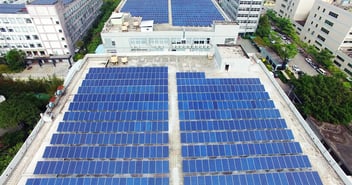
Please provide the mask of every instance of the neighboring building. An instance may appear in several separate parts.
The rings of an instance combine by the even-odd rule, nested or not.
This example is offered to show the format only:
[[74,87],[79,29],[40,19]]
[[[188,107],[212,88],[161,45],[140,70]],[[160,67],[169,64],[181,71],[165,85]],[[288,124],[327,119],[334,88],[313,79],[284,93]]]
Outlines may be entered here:
[[306,20],[309,14],[309,12],[313,5],[314,4],[315,0],[277,0],[275,6],[274,10],[277,12],[278,16],[288,18],[292,20],[298,21],[302,21]]
[[239,32],[240,34],[253,33],[255,32],[259,22],[259,20],[263,6],[263,0],[222,0],[221,2],[220,0],[220,5],[230,18],[235,21],[240,25],[240,29]]
[[99,9],[103,2],[100,0],[36,0],[29,4],[0,4],[0,26],[1,32],[0,49],[0,53],[4,54],[9,50],[15,48],[25,51],[28,56],[69,55],[74,54],[75,47],[75,43],[84,36],[84,34],[91,25],[99,13]]
[[351,76],[352,74],[352,9],[345,6],[340,5],[336,4],[330,4],[326,2],[320,1],[316,1],[307,19],[301,34],[299,35],[303,41],[313,45],[319,49],[328,49],[335,57],[333,60],[336,65],[342,70]]
[[347,74],[352,75],[352,4],[348,1],[317,0],[311,6],[311,1],[293,1],[277,0],[275,10],[279,16],[286,17],[291,19],[301,39],[309,44],[313,45],[318,49],[328,49],[335,57],[333,60],[336,65]]
[[[142,6],[134,0],[127,0],[123,5],[123,7],[119,8],[114,12],[106,23],[101,34],[103,44],[106,52],[109,53],[137,51],[190,51],[207,52],[213,49],[216,44],[225,44],[232,45],[236,43],[239,31],[239,25],[229,19],[226,15],[216,3],[210,0],[206,0],[199,4],[195,1],[190,1],[185,9],[183,3],[176,1],[172,1],[169,5],[168,1],[153,0],[152,2]],[[206,11],[198,11],[199,7],[203,7]],[[148,7],[157,4],[158,6]]]
[[166,24],[154,24],[153,20],[142,21],[140,17],[131,17],[131,15],[127,13],[113,13],[101,33],[103,44],[106,52],[110,53],[136,51],[206,51],[212,50],[214,45],[219,44],[235,44],[237,40],[239,26],[235,22],[221,21],[214,21],[214,24],[210,27],[179,27]]

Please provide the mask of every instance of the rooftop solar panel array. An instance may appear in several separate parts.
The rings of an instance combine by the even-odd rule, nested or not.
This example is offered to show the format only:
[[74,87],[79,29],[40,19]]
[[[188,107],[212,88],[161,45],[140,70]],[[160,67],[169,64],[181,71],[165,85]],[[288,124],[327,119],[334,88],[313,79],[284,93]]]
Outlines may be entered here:
[[188,73],[177,73],[177,83],[182,151],[183,163],[184,185],[190,185],[199,184],[206,185],[221,184],[226,185],[239,184],[243,185],[260,184],[322,184],[318,174],[311,170],[311,165],[307,156],[303,155],[300,145],[294,139],[291,130],[287,129],[286,124],[258,79],[247,78],[227,79],[207,79],[204,74],[186,72]]
[[211,0],[203,0],[199,1],[195,0],[171,0],[172,18],[174,27],[175,26],[210,26],[213,22],[215,20],[224,20],[223,16],[222,16],[216,8]]
[[143,18],[143,20],[154,20],[154,23],[160,24],[161,23],[168,23],[168,0],[151,0],[147,1],[141,0],[127,0],[123,6],[121,10],[123,12],[130,12],[132,16],[138,16]]
[[169,155],[168,144],[168,67],[148,67],[144,68],[132,67],[124,68],[91,68],[74,98],[58,127],[57,132],[53,134],[49,145],[45,149],[42,160],[38,161],[33,173],[39,177],[27,179],[27,185],[60,185],[78,185],[82,184],[91,185],[102,184],[106,185],[119,184],[129,184],[164,185],[169,184],[169,164],[168,159]]

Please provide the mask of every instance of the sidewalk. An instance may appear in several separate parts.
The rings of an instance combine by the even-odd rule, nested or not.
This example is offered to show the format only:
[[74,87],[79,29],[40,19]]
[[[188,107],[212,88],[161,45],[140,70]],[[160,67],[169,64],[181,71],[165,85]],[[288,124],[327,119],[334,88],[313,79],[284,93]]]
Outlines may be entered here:
[[59,78],[65,78],[69,70],[69,66],[70,66],[68,62],[58,62],[55,67],[52,63],[46,63],[41,66],[38,66],[40,65],[36,63],[30,64],[31,68],[23,70],[21,73],[3,74],[5,76],[12,77],[10,78],[16,79],[20,79],[24,80],[30,78],[45,78],[50,77],[54,75]]

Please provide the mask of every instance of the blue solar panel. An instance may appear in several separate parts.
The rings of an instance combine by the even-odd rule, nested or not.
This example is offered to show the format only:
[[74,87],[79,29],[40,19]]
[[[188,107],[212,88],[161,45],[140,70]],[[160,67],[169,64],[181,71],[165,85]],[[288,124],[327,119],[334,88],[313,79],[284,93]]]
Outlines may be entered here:
[[64,120],[67,121],[104,121],[125,120],[168,120],[168,111],[128,111],[122,112],[114,111],[116,112],[111,111],[109,112],[105,111],[107,112],[66,112],[64,116]]
[[185,121],[181,121],[180,124],[180,130],[183,131],[214,131],[219,130],[217,131],[234,130],[248,130],[269,129],[283,129],[287,127],[285,120],[281,119],[247,119],[245,120],[205,120]]
[[238,110],[195,110],[183,111],[179,111],[180,120],[207,120],[214,119],[218,120],[229,119],[254,119],[265,118],[263,119],[272,118],[279,118],[280,114],[278,110],[276,109],[244,109],[240,110],[236,109]]
[[96,178],[98,177],[92,178],[94,177],[72,178],[73,177],[63,178],[58,177],[56,178],[36,178],[28,179],[26,185],[115,185],[119,184],[124,185],[168,185],[169,183],[169,178],[167,177],[152,177],[154,178],[146,177],[141,177],[119,178],[110,178],[104,177]]
[[307,185],[323,185],[323,184],[317,172],[283,172],[279,173],[275,173],[255,174],[246,174],[232,175],[228,175],[200,176],[202,175],[194,176],[184,176],[184,185],[196,185],[194,184],[211,185],[217,184],[226,185],[232,185],[236,184],[247,185],[294,185],[298,184]]
[[213,22],[215,20],[224,20],[224,19],[215,6],[211,0],[204,0],[200,1],[192,0],[173,0],[172,2],[171,0],[172,15],[173,25],[176,26],[210,26]]
[[108,102],[113,101],[168,101],[168,94],[166,93],[144,94],[146,93],[120,94],[105,94],[99,93],[101,94],[78,94],[74,96],[74,102],[78,102],[81,101],[85,102],[90,101],[104,101]]
[[134,121],[126,122],[128,121],[114,122],[104,122],[98,121],[100,122],[61,122],[58,127],[58,132],[76,132],[74,133],[83,132],[89,132],[93,133],[104,132],[108,133],[111,132],[149,132],[164,131],[168,131],[168,121]]
[[134,74],[137,74],[137,76],[140,72],[141,74],[148,73],[157,73],[168,72],[168,67],[123,67],[117,68],[119,67],[113,68],[107,68],[102,67],[98,68],[89,68],[89,72],[88,74],[98,73],[102,73],[106,74],[111,73],[126,73],[131,74],[126,78],[133,78]]
[[169,172],[169,165],[168,161],[163,161],[158,161],[39,161],[34,171],[34,174],[53,174],[68,175],[72,174],[83,175],[104,175],[127,174],[163,174]]
[[266,108],[274,108],[274,104],[272,100],[256,100],[258,101],[252,100],[241,100],[239,101],[180,101],[179,104],[179,108],[180,110],[184,110],[211,109],[247,109]]
[[229,131],[221,132],[197,132],[185,133],[181,133],[181,142],[184,143],[211,143],[236,142],[241,142],[252,141],[256,142],[261,141],[283,141],[281,140],[289,141],[293,140],[293,135],[291,130],[256,130],[252,131],[239,131],[233,132]]
[[259,143],[253,144],[255,143],[247,144],[228,144],[220,145],[216,144],[212,145],[190,145],[182,146],[182,156],[188,158],[188,157],[192,158],[197,157],[222,157],[245,156],[249,156],[272,155],[284,155],[301,154],[302,150],[298,142],[274,142],[272,143]]
[[234,158],[228,159],[227,158],[221,159],[208,159],[186,160],[183,161],[183,173],[192,173],[197,172],[201,173],[222,172],[244,171],[273,170],[290,169],[299,168],[301,169],[306,168],[310,169],[311,167],[310,163],[307,156],[297,155],[297,156],[294,155],[290,156],[277,156],[269,157],[271,156],[261,157]]
[[168,146],[79,146],[75,147],[69,146],[48,146],[45,150],[43,158],[53,158],[58,159],[62,158],[67,159],[91,159],[95,158],[102,159],[114,159],[135,158],[145,159],[150,158],[168,158]]
[[179,93],[196,92],[202,93],[211,92],[218,92],[216,93],[225,92],[233,92],[240,91],[238,92],[245,91],[245,92],[252,91],[256,92],[259,91],[265,91],[264,87],[263,85],[255,84],[241,84],[239,85],[206,85],[208,86],[202,85],[198,85],[188,86],[182,85],[184,86],[178,86],[178,91]]
[[112,79],[132,79],[130,78],[137,79],[164,79],[168,77],[168,75],[167,71],[165,72],[141,72],[137,73],[125,72],[115,72],[115,71],[108,73],[102,73],[101,71],[99,74],[97,70],[97,73],[88,73],[85,78],[86,80],[93,79],[91,80],[98,79],[105,79],[103,80]]
[[210,79],[212,78],[207,79],[191,78],[178,78],[177,81],[177,85],[180,86],[185,86],[204,85],[246,85],[255,84],[259,85],[260,84],[260,80],[257,78],[218,78]]
[[98,80],[94,80],[90,79],[91,80],[85,80],[82,82],[82,86],[124,86],[137,85],[141,86],[154,85],[156,86],[161,85],[167,86],[168,82],[168,80],[166,79],[119,79],[101,80],[103,79]]
[[101,144],[113,144],[117,145],[118,144],[122,145],[127,144],[168,144],[168,133],[128,133],[108,134],[104,134],[53,134],[51,141],[51,144],[77,145],[86,144],[92,145]]
[[139,0],[127,0],[121,9],[122,12],[129,12],[134,16],[139,16],[143,18],[143,20],[154,20],[154,22],[158,24],[161,23],[168,23],[168,1],[166,0],[151,0],[147,1]]
[[118,85],[105,86],[94,85],[96,86],[91,86],[87,87],[87,86],[79,88],[78,93],[83,94],[97,94],[101,93],[108,94],[114,93],[113,94],[135,93],[142,94],[154,94],[159,92],[160,93],[164,93],[168,91],[168,87],[165,85],[150,85],[140,86],[142,85],[137,86],[125,85],[118,86]]
[[266,92],[231,92],[217,93],[213,92],[215,93],[179,93],[178,96],[178,100],[181,101],[217,101],[232,100],[230,101],[239,100],[258,100],[263,99],[265,100],[270,99],[268,93]]
[[155,102],[149,101],[140,101],[142,102],[134,101],[117,101],[115,102],[72,102],[69,107],[70,112],[71,111],[99,111],[128,110],[148,110],[152,111],[161,110],[168,110],[168,102],[164,101],[159,101]]

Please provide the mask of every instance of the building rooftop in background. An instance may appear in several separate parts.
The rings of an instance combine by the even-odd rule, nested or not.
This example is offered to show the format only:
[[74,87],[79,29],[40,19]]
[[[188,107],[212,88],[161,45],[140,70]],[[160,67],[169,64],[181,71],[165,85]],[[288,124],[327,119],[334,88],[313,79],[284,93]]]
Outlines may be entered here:
[[[223,185],[242,184],[297,184],[302,183],[312,185],[330,184],[341,185],[341,181],[313,143],[313,135],[308,135],[302,126],[305,122],[295,111],[285,95],[262,63],[249,58],[240,46],[225,46],[219,45],[211,57],[205,53],[192,54],[185,52],[176,55],[172,52],[166,53],[128,53],[88,55],[72,67],[65,81],[65,90],[56,107],[51,110],[52,120],[37,125],[42,126],[36,136],[31,137],[32,142],[18,166],[12,166],[14,170],[6,184],[33,185],[81,185],[114,184],[173,185],[218,184],[220,180]],[[113,56],[116,62],[109,62]]]

